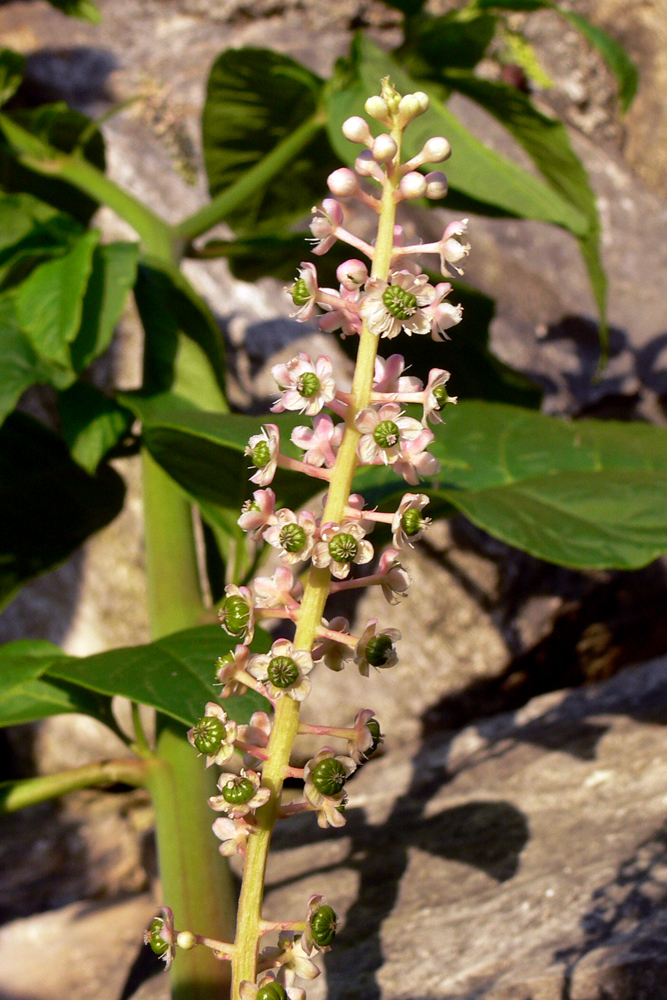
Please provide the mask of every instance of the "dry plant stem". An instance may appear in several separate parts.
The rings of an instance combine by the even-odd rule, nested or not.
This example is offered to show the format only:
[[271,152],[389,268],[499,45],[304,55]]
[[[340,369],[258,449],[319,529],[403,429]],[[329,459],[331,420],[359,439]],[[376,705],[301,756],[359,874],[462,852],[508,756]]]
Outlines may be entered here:
[[[262,931],[261,911],[266,861],[273,827],[278,817],[283,781],[288,770],[293,744],[299,729],[300,703],[289,697],[282,697],[277,703],[273,727],[268,749],[269,758],[263,770],[263,785],[271,790],[271,800],[257,813],[258,830],[249,838],[239,905],[233,974],[232,997],[238,1000],[241,981],[255,982],[258,945]],[[346,509],[357,464],[356,449],[360,434],[355,425],[356,414],[370,404],[378,342],[378,337],[369,331],[364,323],[360,339],[349,410],[344,434],[332,475],[322,522],[340,522]],[[393,197],[400,178],[398,167],[400,162],[401,130],[396,127],[391,133],[397,145],[394,170],[384,185],[372,271],[372,277],[387,280],[393,252],[396,205]],[[321,629],[321,621],[330,585],[330,570],[311,567],[302,600],[294,642],[296,648],[310,651]]]

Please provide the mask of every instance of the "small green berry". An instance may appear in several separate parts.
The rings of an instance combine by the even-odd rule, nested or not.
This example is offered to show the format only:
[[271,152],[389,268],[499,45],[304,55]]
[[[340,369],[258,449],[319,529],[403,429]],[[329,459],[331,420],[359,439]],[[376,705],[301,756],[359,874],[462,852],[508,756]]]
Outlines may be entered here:
[[247,602],[240,596],[231,595],[225,598],[221,606],[219,614],[220,619],[226,631],[233,636],[241,636],[245,634],[250,616],[250,611]]
[[261,440],[255,446],[252,451],[252,462],[257,469],[265,467],[270,462],[271,456],[269,446],[265,440]]
[[403,320],[408,319],[416,310],[418,306],[418,301],[414,294],[407,291],[398,285],[389,285],[384,291],[382,295],[382,301],[389,312],[396,318]]
[[341,791],[346,781],[347,773],[343,764],[339,761],[333,758],[326,758],[318,763],[313,769],[312,774],[312,780],[316,789],[326,796],[335,796]]
[[401,521],[401,525],[407,536],[411,537],[419,533],[422,529],[424,525],[420,510],[416,508],[409,508],[402,516]]
[[302,306],[308,303],[311,298],[311,294],[308,289],[306,282],[303,278],[298,278],[292,287],[291,292],[293,302],[298,307]]
[[365,758],[368,759],[373,755],[384,738],[381,732],[379,722],[373,718],[366,723],[366,728],[370,731],[373,742],[369,748],[364,753]]
[[373,432],[373,438],[377,444],[384,448],[389,448],[395,446],[399,440],[400,433],[397,424],[390,420],[385,420],[378,423]]
[[331,539],[328,545],[328,550],[331,556],[336,562],[343,563],[352,563],[358,552],[358,544],[353,535],[345,532],[340,532]]
[[226,736],[226,728],[223,722],[218,718],[214,716],[207,716],[199,719],[193,729],[192,740],[196,749],[202,754],[211,755],[217,753],[220,749]]
[[307,536],[305,530],[298,524],[292,522],[287,524],[281,529],[279,537],[280,544],[285,551],[289,553],[297,553],[303,548],[307,540]]
[[305,398],[311,398],[320,388],[321,383],[317,375],[311,372],[305,372],[298,378],[296,387],[299,394]]
[[287,1000],[287,995],[282,985],[277,982],[272,982],[260,987],[256,996],[256,1000]]
[[329,905],[324,905],[317,909],[310,919],[310,924],[312,937],[316,944],[322,947],[326,947],[330,945],[336,936],[337,918],[333,909]]
[[268,677],[272,684],[279,688],[285,689],[290,687],[298,680],[299,674],[299,670],[297,664],[291,657],[285,656],[277,656],[272,659],[269,664],[267,669]]
[[433,389],[433,395],[437,402],[439,410],[443,408],[451,399],[448,394],[445,386],[438,386]]
[[156,916],[152,921],[149,927],[148,934],[148,943],[152,950],[156,955],[161,956],[165,954],[169,947],[168,943],[161,937],[161,931],[164,925],[164,921],[160,918]]
[[372,637],[366,643],[366,658],[369,664],[376,667],[381,667],[387,662],[389,652],[393,645],[390,637],[383,633]]
[[245,804],[252,798],[255,793],[255,789],[251,781],[246,778],[236,778],[234,781],[225,785],[222,790],[222,795],[226,802],[235,805]]

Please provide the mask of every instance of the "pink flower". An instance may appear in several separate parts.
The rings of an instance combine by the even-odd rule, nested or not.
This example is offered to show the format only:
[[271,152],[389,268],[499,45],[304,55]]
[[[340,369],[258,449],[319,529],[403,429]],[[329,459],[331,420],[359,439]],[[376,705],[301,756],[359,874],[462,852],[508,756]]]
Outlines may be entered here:
[[342,286],[339,294],[332,290],[330,300],[325,302],[321,300],[320,304],[324,310],[328,310],[318,317],[318,327],[325,332],[333,332],[341,328],[343,340],[347,336],[360,334],[363,322],[359,312],[359,306],[362,296],[359,290],[349,290]]
[[368,278],[368,269],[365,263],[357,259],[351,259],[346,261],[337,268],[336,276],[343,288],[349,291],[356,291],[364,284]]
[[394,643],[402,638],[399,630],[390,628],[377,631],[378,619],[370,619],[354,651],[354,659],[362,675],[368,677],[371,665],[378,669],[390,668],[398,662],[398,658]]
[[217,786],[222,794],[213,796],[208,799],[210,807],[216,811],[225,813],[232,819],[237,819],[244,816],[262,806],[270,799],[270,788],[261,786],[261,776],[254,771],[242,769],[240,775],[223,772],[219,777]]
[[403,414],[398,403],[386,403],[378,408],[370,407],[364,409],[356,416],[355,425],[362,435],[357,445],[357,453],[361,462],[367,464],[391,464],[399,458],[403,445],[419,435],[422,430],[420,422]]
[[336,231],[342,224],[344,217],[342,207],[335,199],[328,198],[323,200],[322,208],[313,207],[313,211],[316,213],[311,222],[310,227],[315,243],[312,252],[317,255],[324,255],[337,240]]
[[244,857],[248,837],[252,829],[244,818],[231,819],[226,817],[218,817],[212,825],[213,832],[222,842],[219,847],[220,853],[224,856],[230,856],[237,853]]
[[318,288],[318,278],[315,265],[310,262],[302,262],[299,271],[298,277],[294,284],[286,289],[297,309],[289,315],[302,323],[309,320],[313,314],[317,300]]
[[405,359],[399,354],[394,354],[385,360],[380,357],[376,357],[373,390],[379,393],[410,393],[419,392],[424,388],[421,380],[413,376],[402,376],[405,366]]
[[311,465],[333,467],[336,459],[336,454],[342,440],[344,429],[344,423],[334,424],[332,418],[326,414],[320,414],[313,419],[313,427],[299,426],[294,429],[291,436],[292,442],[299,448],[305,450],[304,462]]
[[257,471],[254,475],[250,477],[250,481],[262,486],[267,486],[272,482],[277,466],[277,457],[279,452],[280,434],[278,426],[274,424],[266,424],[259,434],[251,436],[244,454],[250,456]]
[[405,546],[414,547],[414,542],[418,540],[431,523],[430,519],[421,517],[420,511],[429,503],[428,495],[405,493],[393,518],[392,527],[394,545],[400,548]]
[[310,511],[302,511],[297,514],[287,508],[283,508],[276,514],[276,523],[266,530],[264,536],[265,541],[279,550],[281,558],[284,562],[290,565],[307,559],[312,551],[317,524],[315,517]]
[[275,493],[270,489],[254,491],[252,500],[248,500],[243,504],[242,512],[237,522],[243,530],[249,532],[249,538],[255,541],[261,539],[264,529],[275,522]]
[[372,279],[368,282],[360,307],[360,314],[366,322],[368,330],[375,335],[391,339],[396,337],[403,329],[408,335],[429,333],[431,324],[423,308],[431,302],[435,294],[435,289],[429,284],[426,274],[415,275],[406,268],[390,274],[389,282],[378,279]]
[[457,397],[450,397],[444,388],[450,377],[450,373],[445,370],[435,368],[430,371],[428,381],[424,391],[423,405],[424,409],[422,423],[425,428],[429,419],[433,424],[442,423],[440,412],[447,403],[457,403]]
[[373,558],[373,546],[364,537],[365,533],[358,520],[345,519],[339,524],[329,522],[320,528],[320,541],[315,544],[312,555],[312,563],[319,568],[330,568],[332,575],[338,579],[344,579],[349,575],[352,564],[366,564]]
[[470,245],[461,243],[457,238],[467,232],[468,218],[458,221],[454,221],[448,224],[438,245],[438,250],[440,257],[442,274],[446,276],[450,270],[459,275],[463,275],[463,269],[456,267],[459,261],[463,259],[470,252]]
[[430,304],[424,308],[424,312],[430,321],[432,340],[439,341],[450,339],[444,332],[461,321],[463,312],[461,304],[455,305],[442,301],[452,288],[451,284],[446,281],[435,286],[436,296]]
[[399,560],[399,553],[393,549],[387,549],[382,554],[378,568],[378,574],[385,578],[381,582],[381,586],[384,597],[391,605],[395,605],[405,596],[412,581],[408,572],[404,569]]
[[[249,724],[238,726],[238,739],[244,743],[257,747],[264,748],[268,745],[272,727],[272,721],[268,715],[261,710],[252,714]],[[244,753],[244,767],[256,769],[262,762],[249,753]]]
[[292,572],[286,566],[280,566],[274,572],[273,577],[256,577],[253,582],[253,588],[256,608],[275,609],[294,606],[297,598],[301,596],[303,588],[300,582],[296,581]]
[[400,455],[393,464],[394,471],[403,476],[407,483],[414,486],[418,485],[420,477],[427,478],[437,475],[441,468],[440,463],[435,457],[425,450],[434,440],[434,434],[429,430],[423,430],[418,436],[405,442],[401,449]]
[[[328,636],[320,638],[313,650],[313,660],[322,660],[329,669],[337,672],[343,669],[343,661],[352,657],[351,647],[346,642],[337,642],[332,638]],[[343,617],[336,617],[328,623],[323,618],[323,623],[330,631],[339,632],[343,635],[349,634],[350,623]]]
[[318,412],[335,397],[336,389],[331,358],[321,355],[313,365],[309,356],[304,353],[300,353],[287,363],[275,365],[272,369],[272,374],[282,393],[281,397],[272,407],[272,412],[297,411],[313,417]]
[[[347,748],[348,755],[354,760],[357,765],[361,765],[367,761],[369,756],[367,752],[373,746],[374,740],[372,733],[367,724],[373,719],[375,714],[373,710],[369,709],[362,709],[357,714],[354,721],[354,736],[348,741]],[[378,742],[383,738],[380,736]]]
[[312,656],[308,651],[295,649],[293,643],[286,639],[278,639],[273,644],[268,654],[257,654],[251,658],[248,669],[252,676],[263,682],[273,700],[286,695],[299,702],[305,700],[311,689],[311,682],[307,676],[313,668]]
[[247,663],[250,654],[247,645],[237,645],[234,652],[226,654],[218,658],[216,664],[216,675],[218,682],[222,684],[221,698],[245,694],[248,686],[239,678],[247,669]]
[[221,766],[226,763],[232,755],[234,750],[234,743],[237,737],[237,726],[234,720],[228,718],[222,707],[215,702],[207,702],[204,717],[192,728],[186,734],[189,742],[202,753],[206,753],[206,768],[214,764]]

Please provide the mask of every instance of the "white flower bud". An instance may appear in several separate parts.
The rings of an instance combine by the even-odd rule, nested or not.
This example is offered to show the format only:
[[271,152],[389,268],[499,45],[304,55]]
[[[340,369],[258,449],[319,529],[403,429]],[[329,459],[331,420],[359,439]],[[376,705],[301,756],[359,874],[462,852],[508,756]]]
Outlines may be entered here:
[[398,122],[401,127],[405,127],[408,124],[421,113],[419,109],[419,103],[415,95],[409,94],[401,98],[398,108]]
[[430,100],[427,94],[423,92],[419,91],[411,95],[417,100],[419,107],[418,115],[420,115],[426,112],[430,105]]
[[355,170],[358,175],[362,177],[371,177],[382,183],[383,178],[383,174],[380,166],[374,158],[371,150],[366,150],[361,153],[355,162]]
[[425,177],[419,172],[413,171],[406,174],[402,179],[400,183],[400,190],[402,195],[408,199],[413,199],[422,197],[426,194],[427,184]]
[[348,168],[339,168],[330,174],[327,181],[331,193],[338,197],[349,197],[355,194],[358,189],[358,183],[357,178],[352,170]]
[[184,950],[190,950],[197,946],[197,941],[195,935],[189,931],[183,931],[178,933],[176,943],[178,947]]
[[436,163],[441,162],[447,159],[451,156],[451,146],[448,140],[441,136],[436,136],[428,139],[423,148],[421,156],[424,163]]
[[349,259],[339,266],[336,272],[337,279],[344,288],[352,291],[356,290],[368,280],[368,269],[364,262],[357,259]]
[[354,116],[349,118],[343,123],[342,130],[343,135],[349,140],[356,143],[362,143],[370,146],[373,142],[373,138],[368,125],[366,121],[359,116]]
[[385,100],[379,96],[371,96],[365,103],[365,110],[368,115],[386,124],[390,123],[388,106]]
[[380,162],[387,162],[393,160],[397,152],[397,145],[393,138],[388,134],[384,133],[379,136],[374,140],[372,148],[373,155],[376,160]]
[[448,190],[448,183],[445,174],[440,171],[434,171],[429,173],[425,176],[426,186],[426,197],[430,199],[440,199],[446,197]]

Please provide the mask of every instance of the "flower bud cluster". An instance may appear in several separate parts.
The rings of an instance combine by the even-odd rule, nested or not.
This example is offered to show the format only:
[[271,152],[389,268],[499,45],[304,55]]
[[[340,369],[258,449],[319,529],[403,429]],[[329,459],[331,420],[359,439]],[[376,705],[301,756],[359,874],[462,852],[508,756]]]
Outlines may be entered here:
[[[432,368],[426,383],[408,374],[401,354],[379,357],[373,345],[363,397],[339,385],[331,358],[300,353],[271,369],[278,390],[272,413],[299,413],[306,421],[291,430],[290,443],[302,454],[298,460],[282,450],[279,424],[267,423],[249,439],[245,452],[254,470],[249,480],[258,487],[244,505],[237,523],[254,545],[272,547],[280,563],[271,576],[257,576],[250,585],[228,584],[218,615],[235,648],[218,659],[216,675],[222,703],[208,702],[204,715],[187,735],[208,766],[223,767],[209,804],[219,815],[213,825],[223,855],[240,854],[249,863],[259,828],[301,812],[313,812],[321,828],[345,825],[346,782],[379,749],[383,736],[372,709],[362,709],[348,728],[299,724],[299,734],[344,741],[344,747],[322,746],[302,768],[293,766],[289,750],[282,750],[277,793],[275,768],[265,784],[264,773],[281,741],[280,720],[297,712],[311,690],[313,674],[323,666],[337,672],[352,662],[364,677],[397,664],[400,632],[371,618],[356,636],[344,618],[327,619],[325,596],[353,588],[378,585],[390,606],[406,596],[411,580],[400,560],[429,527],[426,493],[405,493],[394,512],[367,509],[363,496],[340,491],[358,466],[384,465],[411,486],[438,474],[441,465],[429,449],[436,439],[430,425],[440,424],[445,406],[457,401],[447,393],[448,371]],[[394,225],[395,205],[406,199],[443,197],[448,187],[444,173],[420,169],[447,160],[452,150],[443,136],[429,139],[418,154],[401,164],[400,147],[403,128],[428,110],[429,100],[424,92],[400,96],[386,79],[380,96],[369,98],[364,110],[385,129],[375,136],[366,120],[355,115],[343,123],[344,137],[365,147],[352,169],[342,167],[329,175],[330,196],[316,210],[311,225],[315,255],[323,255],[340,239],[360,254],[337,267],[338,288],[321,288],[314,263],[304,261],[289,291],[298,321],[316,320],[321,330],[360,335],[371,345],[404,334],[447,339],[447,331],[461,320],[461,308],[446,301],[452,286],[447,282],[432,284],[412,258],[426,253],[438,255],[442,273],[456,272],[469,247],[461,241],[468,221],[449,223],[438,243],[407,246],[402,228]],[[303,1000],[305,992],[294,985],[295,978],[312,979],[319,971],[312,957],[330,947],[336,930],[336,915],[317,895],[310,899],[305,922],[270,925],[281,932],[277,946],[259,951],[259,978],[240,982],[241,1000]],[[278,467],[301,472],[331,484],[323,513],[281,506],[272,485]],[[373,246],[344,229],[344,209],[338,199],[355,198],[380,211],[380,200],[368,186],[383,186],[382,205],[392,212],[384,248]],[[201,943],[162,919],[148,932],[151,945],[170,962],[175,947]],[[295,639],[277,638],[266,653],[252,650],[256,622],[279,619],[296,627]],[[252,689],[268,700],[272,712],[255,712],[247,725],[234,722],[228,699]],[[378,522],[388,525],[393,546],[378,554],[369,536]],[[318,588],[323,597],[310,616],[308,644],[299,639],[309,596]],[[303,795],[283,800],[281,790],[284,776],[303,781]],[[224,770],[235,750],[243,755],[243,768]],[[295,574],[309,568],[307,592]]]

